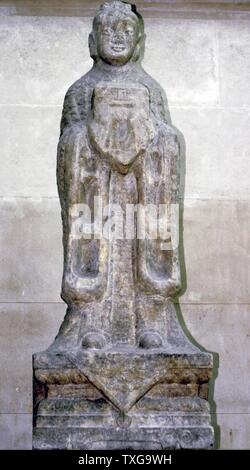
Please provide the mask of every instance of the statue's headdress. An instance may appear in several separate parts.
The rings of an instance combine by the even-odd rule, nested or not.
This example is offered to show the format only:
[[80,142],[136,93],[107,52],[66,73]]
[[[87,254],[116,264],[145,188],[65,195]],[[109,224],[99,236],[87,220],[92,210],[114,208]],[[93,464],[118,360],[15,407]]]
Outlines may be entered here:
[[108,11],[108,10],[113,12],[114,10],[122,12],[120,13],[131,14],[131,12],[136,11],[136,7],[135,6],[128,3],[123,2],[119,0],[116,0],[112,1],[106,2],[100,6],[99,11],[99,12]]

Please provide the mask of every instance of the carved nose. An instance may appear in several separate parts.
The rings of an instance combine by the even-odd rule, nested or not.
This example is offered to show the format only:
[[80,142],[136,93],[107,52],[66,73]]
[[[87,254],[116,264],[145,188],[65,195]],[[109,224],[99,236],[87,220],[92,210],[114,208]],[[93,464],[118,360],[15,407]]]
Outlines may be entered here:
[[124,34],[123,33],[118,31],[119,32],[115,32],[113,39],[114,37],[114,41],[118,41],[124,38]]

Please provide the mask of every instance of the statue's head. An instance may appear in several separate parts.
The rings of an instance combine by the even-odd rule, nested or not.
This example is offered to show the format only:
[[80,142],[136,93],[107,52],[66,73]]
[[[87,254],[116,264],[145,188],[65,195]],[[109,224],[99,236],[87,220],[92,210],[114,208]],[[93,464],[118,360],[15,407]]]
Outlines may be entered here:
[[144,46],[144,30],[143,19],[138,13],[133,5],[119,1],[112,1],[103,4],[94,18],[93,23],[93,30],[89,37],[89,42],[90,54],[94,61],[101,60],[112,65],[123,65],[131,60],[135,62],[142,58]]

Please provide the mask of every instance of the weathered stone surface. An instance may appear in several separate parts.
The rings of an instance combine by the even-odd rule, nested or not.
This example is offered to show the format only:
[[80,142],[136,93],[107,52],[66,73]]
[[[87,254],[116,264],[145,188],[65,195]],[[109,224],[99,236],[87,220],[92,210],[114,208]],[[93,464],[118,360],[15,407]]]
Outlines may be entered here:
[[[213,429],[210,425],[209,404],[202,394],[200,386],[208,384],[211,372],[212,355],[190,350],[189,354],[170,354],[166,352],[144,352],[136,350],[128,352],[125,347],[123,351],[84,351],[74,356],[69,353],[58,354],[53,358],[51,353],[41,353],[34,356],[35,384],[37,402],[35,406],[35,415],[34,444],[35,448],[46,449],[66,448],[71,449],[120,448],[160,449],[175,448],[208,448],[213,446]],[[77,380],[78,384],[50,385],[68,370]],[[169,395],[166,385],[171,380],[172,393]],[[105,437],[104,428],[108,431],[109,438]],[[189,393],[192,386],[192,393],[186,394],[185,388]],[[158,386],[158,393],[152,393]],[[74,363],[76,372],[71,368]],[[102,369],[102,376],[98,373]],[[88,389],[86,396],[86,385]]]
[[96,450],[113,450],[117,449],[136,450],[148,450],[179,449],[183,448],[188,449],[198,449],[203,448],[205,442],[207,447],[211,447],[213,439],[212,431],[212,427],[194,427],[186,428],[183,426],[175,426],[165,429],[150,427],[143,429],[143,427],[138,428],[137,426],[128,430],[120,428],[118,434],[114,428],[108,429],[108,438],[107,435],[107,426],[104,426],[105,432],[96,426],[91,428],[81,429],[80,427],[72,428],[71,432],[64,427],[56,430],[52,428],[36,429],[35,433],[37,445],[41,449],[73,449]]
[[[93,22],[93,29],[89,37],[90,54],[94,62],[92,69],[70,87],[65,96],[57,158],[57,182],[62,212],[64,257],[64,265],[61,296],[69,306],[57,337],[47,351],[34,355],[34,449],[71,448],[75,449],[100,448],[155,448],[155,443],[162,448],[209,448],[213,446],[213,429],[210,423],[207,386],[211,377],[213,365],[213,354],[202,351],[191,343],[185,335],[178,321],[174,301],[181,291],[181,278],[179,256],[179,204],[182,199],[182,185],[180,181],[180,145],[177,134],[170,123],[163,90],[141,67],[145,40],[143,20],[134,7],[119,1],[112,1],[101,6]],[[171,397],[166,387],[161,397],[146,397],[149,391],[161,382],[173,384]],[[97,391],[91,397],[79,396],[78,384],[87,385]],[[55,396],[55,386],[67,388],[67,396]],[[190,384],[200,385],[192,390],[193,394],[189,396]],[[178,390],[178,383],[185,387],[182,396]],[[108,428],[110,437],[105,437]]]
[[75,369],[82,373],[83,379],[79,376],[79,380],[84,383],[87,379],[98,388],[109,401],[122,412],[126,412],[155,385],[164,381],[184,384],[208,382],[212,365],[212,355],[203,353],[199,354],[195,348],[190,346],[189,350],[185,347],[184,351],[179,347],[176,352],[172,351],[146,352],[135,350],[128,352],[126,348],[96,352],[68,353],[58,354],[54,357],[48,354],[38,356],[34,358],[35,377],[41,383],[51,383],[50,368],[52,363],[52,377],[55,378],[55,369],[61,371],[62,376],[65,369]]

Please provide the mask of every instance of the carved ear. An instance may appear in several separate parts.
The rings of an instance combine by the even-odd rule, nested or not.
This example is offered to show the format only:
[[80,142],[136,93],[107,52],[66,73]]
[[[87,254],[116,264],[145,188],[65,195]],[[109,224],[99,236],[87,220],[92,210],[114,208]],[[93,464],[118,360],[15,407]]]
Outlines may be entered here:
[[133,62],[141,61],[143,59],[145,47],[145,43],[146,35],[144,34],[142,34],[138,41],[137,45],[134,52],[132,60],[133,60]]
[[96,61],[97,57],[98,57],[97,52],[97,47],[95,37],[92,31],[89,35],[88,42],[90,55],[93,60]]

